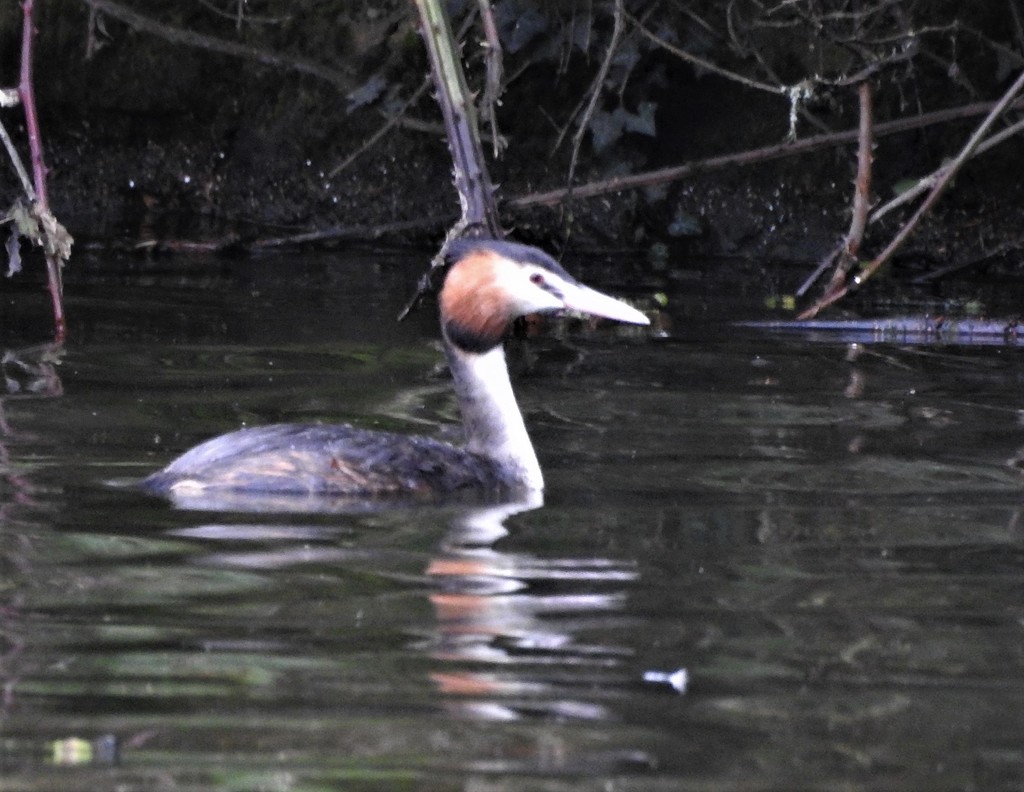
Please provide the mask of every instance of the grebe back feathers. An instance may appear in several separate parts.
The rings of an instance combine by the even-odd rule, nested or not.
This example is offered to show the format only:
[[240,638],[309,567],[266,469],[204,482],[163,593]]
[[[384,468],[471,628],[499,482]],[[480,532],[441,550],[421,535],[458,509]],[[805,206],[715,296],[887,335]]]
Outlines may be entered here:
[[177,499],[220,493],[285,493],[353,497],[437,495],[469,490],[490,493],[543,489],[541,470],[514,397],[502,345],[515,318],[532,313],[569,309],[636,324],[648,324],[647,317],[632,307],[579,283],[545,252],[527,245],[493,240],[459,240],[448,245],[449,268],[438,301],[443,340],[465,432],[465,446],[461,448],[426,437],[365,430],[345,425],[281,424],[239,430],[202,443],[143,481],[145,490]]

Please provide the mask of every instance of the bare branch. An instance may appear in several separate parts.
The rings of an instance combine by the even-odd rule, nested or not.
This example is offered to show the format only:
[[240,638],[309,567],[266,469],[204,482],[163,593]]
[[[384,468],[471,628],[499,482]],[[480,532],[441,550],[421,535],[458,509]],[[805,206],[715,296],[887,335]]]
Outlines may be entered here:
[[605,55],[597,72],[590,86],[589,99],[583,113],[579,118],[577,131],[573,139],[573,146],[567,179],[567,183],[571,189],[577,162],[578,155],[582,142],[600,98],[603,86],[622,35],[625,13],[622,0],[615,0],[613,31]]
[[870,262],[851,282],[828,294],[800,315],[801,319],[813,318],[823,309],[841,299],[852,289],[859,287],[876,273],[892,256],[910,236],[941,196],[956,174],[971,157],[999,116],[1005,111],[1024,88],[1024,70],[1018,78],[993,107],[962,148],[956,157],[942,169],[932,189],[913,215],[896,234],[883,251]]
[[627,12],[624,12],[625,17],[634,27],[655,44],[683,60],[701,68],[754,89],[776,94],[785,94],[788,90],[786,86],[764,83],[723,68],[712,62],[684,50],[666,41],[651,31],[638,20]]
[[873,155],[873,112],[870,83],[865,82],[858,87],[860,118],[858,133],[858,170],[854,185],[850,228],[844,240],[820,262],[815,271],[796,291],[796,296],[802,296],[825,270],[839,257],[839,262],[833,275],[829,289],[834,288],[845,276],[855,263],[867,224],[870,207],[870,190]]
[[[859,131],[855,129],[818,135],[791,142],[785,142],[747,151],[718,156],[657,170],[617,177],[569,188],[561,188],[512,198],[505,204],[513,209],[539,205],[555,205],[572,198],[581,199],[674,182],[698,173],[739,165],[749,165],[802,154],[822,148],[850,143],[858,139]],[[874,125],[875,136],[879,137],[982,114],[992,109],[993,103],[980,102],[899,119]]]
[[291,15],[285,15],[277,17],[263,17],[244,13],[244,6],[245,0],[235,0],[236,6],[234,10],[223,10],[209,0],[199,0],[200,4],[207,8],[217,16],[235,21],[236,30],[241,30],[243,23],[258,24],[278,24],[292,19]]
[[23,191],[30,201],[36,201],[36,194],[31,179],[19,153],[13,143],[5,126],[0,121],[0,139],[3,143],[14,168],[21,182]]
[[873,153],[873,113],[871,87],[869,82],[864,82],[858,88],[860,119],[858,139],[858,168],[855,184],[850,228],[844,241],[839,263],[832,279],[832,285],[838,285],[855,264],[866,227],[870,208],[870,190]]
[[[948,165],[944,164],[939,168],[918,180],[915,184],[872,212],[868,223],[874,223],[895,209],[914,200],[915,198],[933,188],[941,174]],[[987,151],[1024,130],[1024,120],[1021,120],[990,136],[978,145],[972,156],[977,156]]]
[[88,6],[124,23],[133,29],[154,35],[174,43],[250,60],[269,66],[281,67],[312,76],[330,83],[344,91],[351,91],[354,86],[352,78],[343,73],[317,63],[264,50],[170,26],[137,13],[111,0],[81,0]]
[[488,0],[478,0],[479,13],[484,34],[485,87],[481,102],[483,113],[493,136],[493,155],[498,157],[505,145],[505,140],[500,134],[497,122],[497,111],[503,86],[503,53],[492,9]]

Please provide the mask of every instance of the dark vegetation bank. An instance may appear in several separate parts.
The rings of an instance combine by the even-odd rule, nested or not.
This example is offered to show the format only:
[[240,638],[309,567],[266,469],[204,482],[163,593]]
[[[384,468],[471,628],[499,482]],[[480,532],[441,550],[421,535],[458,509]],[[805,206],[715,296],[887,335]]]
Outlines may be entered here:
[[[483,141],[504,224],[517,238],[557,249],[612,248],[792,262],[822,275],[808,295],[835,288],[881,255],[939,182],[941,187],[904,243],[883,258],[925,273],[1017,271],[1024,229],[1016,80],[1024,70],[1024,11],[1018,1],[974,3],[931,0],[454,0],[446,5],[475,97]],[[49,205],[79,244],[117,244],[148,249],[245,248],[372,239],[435,244],[459,214],[449,155],[413,2],[393,0],[35,0],[34,87],[49,175]],[[18,84],[23,18],[19,3],[0,8],[4,85]],[[11,106],[0,117],[23,158],[29,159],[23,112]],[[23,193],[13,167],[0,175],[0,194],[8,207]],[[963,148],[987,119],[975,147]]]

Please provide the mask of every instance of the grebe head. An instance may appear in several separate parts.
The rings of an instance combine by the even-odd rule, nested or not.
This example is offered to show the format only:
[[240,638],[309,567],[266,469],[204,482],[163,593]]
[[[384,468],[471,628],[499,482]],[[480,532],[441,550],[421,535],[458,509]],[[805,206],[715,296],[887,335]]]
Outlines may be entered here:
[[533,313],[572,310],[629,323],[647,325],[650,321],[641,312],[622,302],[583,285],[566,272],[553,258],[537,248],[517,243],[486,239],[463,239],[449,244],[448,255],[451,264],[439,298],[442,328],[448,341],[465,352],[485,352],[501,343],[514,319]]

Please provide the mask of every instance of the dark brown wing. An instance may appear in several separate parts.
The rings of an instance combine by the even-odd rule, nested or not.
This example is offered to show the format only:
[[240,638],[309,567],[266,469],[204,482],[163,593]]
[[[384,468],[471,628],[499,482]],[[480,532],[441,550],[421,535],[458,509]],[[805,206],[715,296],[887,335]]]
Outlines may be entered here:
[[142,482],[144,489],[159,494],[220,491],[370,496],[397,494],[409,496],[451,493],[468,489],[495,491],[505,487],[501,475],[492,461],[451,445],[425,437],[370,431],[343,425],[305,425],[281,424],[235,431],[200,444]]

